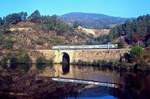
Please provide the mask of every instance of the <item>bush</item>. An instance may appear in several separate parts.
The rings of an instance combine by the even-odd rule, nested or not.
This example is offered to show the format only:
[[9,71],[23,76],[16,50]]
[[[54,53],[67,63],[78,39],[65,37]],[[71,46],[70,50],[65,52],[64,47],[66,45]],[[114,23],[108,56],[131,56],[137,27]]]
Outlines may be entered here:
[[45,57],[38,57],[36,60],[36,64],[39,65],[45,65],[46,64],[46,60]]
[[3,69],[5,69],[9,66],[7,66],[9,58],[7,57],[2,57],[1,61],[0,59],[0,64]]
[[2,34],[0,30],[0,45],[1,45],[4,38],[3,34]]
[[19,64],[23,64],[30,65],[32,62],[27,52],[23,50],[19,51],[19,52],[17,56],[17,63]]
[[38,69],[43,70],[46,66],[47,65],[52,65],[53,61],[52,63],[52,60],[45,60],[47,59],[43,56],[39,57],[36,59],[36,65]]
[[144,49],[142,47],[138,46],[134,46],[134,48],[133,46],[130,52],[131,56],[135,58],[142,58],[144,55]]
[[12,36],[8,36],[6,40],[5,38],[4,47],[8,49],[12,49],[13,47],[13,42],[14,44],[13,37]]
[[8,65],[12,68],[16,68],[17,64],[19,66],[23,64],[23,65],[28,66],[30,66],[32,62],[29,56],[26,51],[22,51],[22,50],[16,53],[11,53],[13,52],[6,54],[4,57],[3,55],[0,61],[0,66],[1,64],[2,68],[7,68],[8,66]]

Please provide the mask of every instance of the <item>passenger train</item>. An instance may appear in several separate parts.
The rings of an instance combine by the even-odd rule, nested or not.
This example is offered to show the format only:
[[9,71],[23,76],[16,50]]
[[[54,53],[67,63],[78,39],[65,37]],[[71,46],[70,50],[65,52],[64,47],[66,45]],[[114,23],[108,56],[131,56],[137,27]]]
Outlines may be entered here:
[[114,49],[118,48],[118,44],[103,44],[101,45],[72,45],[68,46],[70,45],[66,45],[62,46],[64,45],[53,46],[52,49],[55,49],[53,50],[58,49]]

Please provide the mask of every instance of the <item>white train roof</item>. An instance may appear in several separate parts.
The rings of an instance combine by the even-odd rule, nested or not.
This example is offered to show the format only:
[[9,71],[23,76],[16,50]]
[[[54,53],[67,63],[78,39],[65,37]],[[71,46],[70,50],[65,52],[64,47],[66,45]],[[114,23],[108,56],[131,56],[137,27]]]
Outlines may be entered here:
[[69,45],[71,46],[67,45],[61,45],[53,46],[52,49],[100,49],[113,48],[118,48],[118,44],[103,44],[101,45]]

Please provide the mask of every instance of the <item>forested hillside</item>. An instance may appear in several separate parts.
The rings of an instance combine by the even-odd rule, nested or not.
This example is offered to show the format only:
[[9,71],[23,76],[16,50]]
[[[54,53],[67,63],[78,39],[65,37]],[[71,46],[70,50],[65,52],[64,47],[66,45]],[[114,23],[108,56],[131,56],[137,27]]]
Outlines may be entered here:
[[51,48],[52,45],[63,44],[83,44],[91,37],[87,35],[82,33],[77,33],[75,32],[73,27],[60,20],[57,15],[49,16],[45,16],[41,15],[39,11],[37,10],[30,15],[29,16],[26,12],[14,13],[7,15],[6,17],[0,18],[0,49],[18,49],[22,48],[31,49],[44,49]]
[[[150,44],[150,15],[141,16],[136,19],[126,21],[124,24],[118,25],[110,29],[110,34],[108,29],[93,29],[83,28],[79,27],[80,25],[76,23],[72,25],[70,25],[67,23],[61,20],[60,17],[56,16],[57,15],[49,16],[41,15],[39,11],[37,10],[30,15],[29,16],[26,12],[14,13],[10,14],[2,18],[0,16],[0,49],[18,49],[22,48],[29,49],[47,49],[52,48],[50,47],[54,45],[67,44],[102,44],[110,42],[115,43],[119,43],[121,44],[119,45],[124,45],[120,43],[124,43],[131,45],[139,44],[145,47],[149,46]],[[105,20],[103,21],[107,21],[109,20]]]
[[150,46],[150,15],[143,15],[145,16],[141,16],[136,19],[132,20],[133,21],[128,21],[121,25],[119,25],[113,28],[111,31],[110,39],[112,40],[116,39],[120,37],[123,37],[128,44],[132,45],[139,44],[143,46]]

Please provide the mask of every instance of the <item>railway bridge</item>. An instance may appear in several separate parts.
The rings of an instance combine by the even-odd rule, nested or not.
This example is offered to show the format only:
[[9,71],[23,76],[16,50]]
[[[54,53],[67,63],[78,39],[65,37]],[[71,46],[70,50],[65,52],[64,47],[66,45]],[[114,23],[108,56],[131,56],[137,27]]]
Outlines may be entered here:
[[69,63],[77,62],[81,60],[82,61],[92,62],[94,61],[101,60],[110,61],[119,60],[124,54],[129,52],[131,50],[129,49],[118,49],[118,48],[117,44],[106,44],[102,45],[80,45],[76,46],[78,45],[65,46],[61,45],[57,46],[53,46],[51,50],[39,50],[37,51],[41,53],[48,59],[52,59],[54,63],[62,63],[62,62],[67,60],[68,62],[69,60]]

